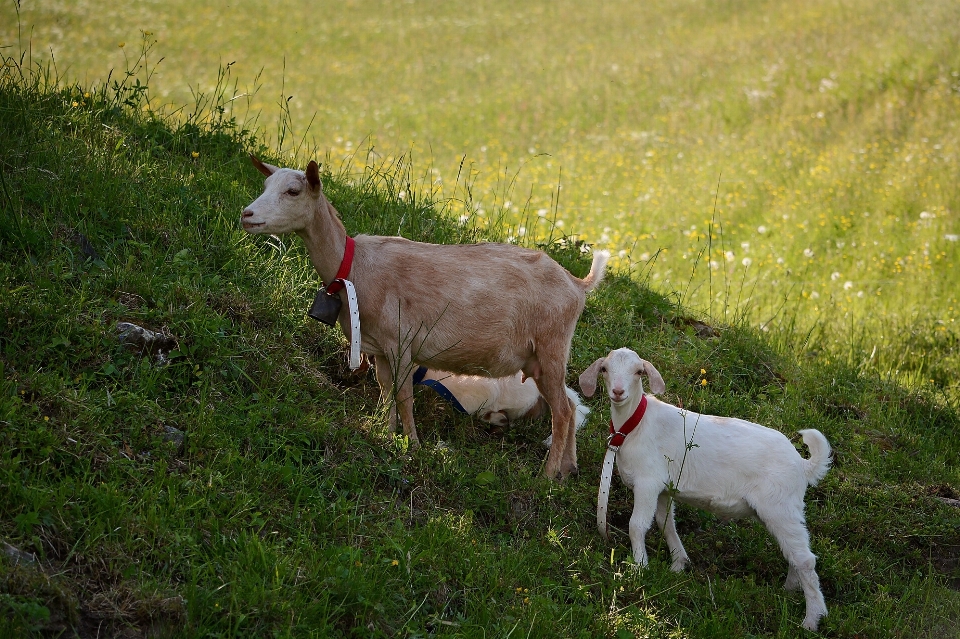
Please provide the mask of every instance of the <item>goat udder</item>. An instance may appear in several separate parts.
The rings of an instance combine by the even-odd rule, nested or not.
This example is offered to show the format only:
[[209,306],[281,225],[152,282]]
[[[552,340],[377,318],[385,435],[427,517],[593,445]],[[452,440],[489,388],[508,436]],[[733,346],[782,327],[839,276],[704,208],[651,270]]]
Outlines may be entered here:
[[523,374],[522,376],[521,383],[525,382],[529,377],[536,381],[540,378],[542,371],[540,363],[535,357],[528,359],[521,369]]

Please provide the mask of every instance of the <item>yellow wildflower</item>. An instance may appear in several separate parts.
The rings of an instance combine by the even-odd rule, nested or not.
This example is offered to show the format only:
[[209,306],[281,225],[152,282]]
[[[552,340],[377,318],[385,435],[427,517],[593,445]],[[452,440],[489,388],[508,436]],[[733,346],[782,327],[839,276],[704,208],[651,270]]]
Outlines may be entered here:
[[708,384],[707,379],[705,379],[705,378],[701,380],[701,386],[705,386]]
[[705,369],[701,368],[700,373],[701,375],[705,375],[706,373]]
[[393,566],[397,566],[399,565],[399,561],[395,559],[391,561],[391,565]]
[[191,154],[192,157],[194,158],[198,158],[199,156],[199,152],[195,151],[194,150]]
[[121,48],[125,47],[125,42],[120,42],[119,44],[118,42],[118,47]]

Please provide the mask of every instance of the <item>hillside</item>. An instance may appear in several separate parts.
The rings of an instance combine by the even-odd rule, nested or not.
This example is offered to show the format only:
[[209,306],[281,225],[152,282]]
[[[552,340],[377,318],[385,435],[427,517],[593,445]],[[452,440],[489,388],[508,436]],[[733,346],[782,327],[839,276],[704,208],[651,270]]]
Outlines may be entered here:
[[[70,81],[102,86],[111,70],[142,64],[152,106],[192,104],[194,92],[212,90],[226,65],[238,113],[262,114],[270,147],[291,150],[300,136],[281,136],[274,122],[287,117],[335,162],[362,168],[368,152],[412,162],[439,198],[455,197],[468,183],[478,224],[502,217],[514,235],[539,233],[553,224],[614,254],[614,261],[649,271],[652,284],[724,319],[726,313],[775,328],[783,321],[815,328],[816,347],[845,351],[844,356],[884,374],[897,370],[913,384],[935,384],[958,395],[956,345],[960,339],[960,27],[960,4],[954,0],[806,0],[798,4],[763,0],[608,0],[600,5],[571,0],[513,0],[369,2],[314,0],[306,12],[299,0],[274,0],[268,12],[255,0],[202,0],[120,3],[103,0],[6,0],[0,3],[0,44],[30,47],[35,60],[52,61]],[[909,343],[889,338],[914,333]]]
[[[143,110],[134,84],[94,92],[55,83],[38,72],[8,67],[0,82],[0,440],[0,633],[9,636],[155,637],[460,636],[474,637],[801,636],[802,598],[781,590],[787,566],[762,526],[755,522],[726,523],[695,509],[679,508],[678,528],[693,562],[687,574],[671,574],[659,533],[648,536],[653,565],[641,573],[630,564],[626,524],[633,500],[619,483],[611,499],[614,545],[596,535],[593,512],[608,410],[600,399],[580,439],[580,476],[558,485],[541,477],[547,422],[521,423],[502,433],[456,414],[426,389],[417,390],[416,416],[424,447],[414,452],[384,432],[375,379],[346,373],[343,336],[304,316],[318,281],[297,238],[248,237],[238,226],[238,212],[260,192],[261,178],[245,159],[248,150],[269,151],[227,118],[168,120]],[[821,485],[807,492],[807,514],[829,613],[821,632],[832,637],[954,637],[960,624],[960,509],[945,502],[960,498],[959,414],[935,388],[910,389],[836,361],[796,355],[746,326],[716,326],[716,336],[698,333],[690,312],[622,274],[615,274],[589,299],[574,342],[569,380],[610,348],[629,345],[654,363],[667,380],[667,399],[699,411],[754,419],[793,436],[797,429],[817,426],[835,446],[835,465]],[[441,243],[484,239],[411,189],[403,170],[386,165],[359,175],[324,174],[325,188],[351,233],[385,233]],[[162,358],[120,342],[117,323],[128,321],[164,334],[172,347]],[[589,268],[576,245],[559,241],[544,248],[576,274]]]

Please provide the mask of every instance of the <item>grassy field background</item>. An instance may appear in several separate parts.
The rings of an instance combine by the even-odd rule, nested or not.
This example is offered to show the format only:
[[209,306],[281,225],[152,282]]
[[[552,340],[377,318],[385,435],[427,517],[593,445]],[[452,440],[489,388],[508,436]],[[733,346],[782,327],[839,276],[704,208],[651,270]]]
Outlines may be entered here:
[[[787,568],[771,539],[757,522],[726,523],[696,509],[680,508],[677,526],[694,563],[685,575],[670,574],[660,534],[650,533],[652,565],[641,573],[629,561],[626,527],[632,500],[619,482],[611,498],[613,544],[596,535],[592,510],[605,438],[606,407],[600,399],[580,440],[580,477],[560,485],[541,478],[545,421],[496,433],[457,415],[428,391],[418,392],[416,415],[425,447],[415,453],[384,433],[374,377],[350,377],[343,368],[343,336],[303,316],[317,282],[299,240],[247,236],[238,226],[237,213],[260,192],[262,179],[245,160],[250,149],[284,163],[301,163],[311,145],[298,146],[283,122],[304,128],[317,102],[316,147],[329,157],[325,186],[351,232],[395,233],[436,243],[507,237],[529,245],[562,231],[634,252],[588,301],[573,344],[570,379],[606,350],[627,344],[648,357],[667,379],[668,400],[705,412],[750,418],[789,434],[815,424],[835,446],[834,469],[808,496],[807,515],[828,608],[822,636],[955,638],[960,627],[960,508],[960,466],[955,272],[957,63],[955,6],[948,3],[810,3],[804,9],[752,3],[609,4],[588,14],[572,5],[350,5],[263,14],[260,6],[163,5],[22,4],[23,41],[42,62],[53,44],[60,74],[19,63],[14,5],[0,7],[0,179],[0,636],[233,637],[386,636],[668,637],[801,636],[802,599],[781,589]],[[266,68],[251,107],[263,108],[261,138],[239,130],[209,102],[199,110],[186,85],[214,92],[219,61],[244,80],[280,58],[299,28],[305,43],[286,58],[290,114],[274,106],[280,66]],[[160,330],[177,341],[167,362],[117,341],[120,320]],[[138,56],[139,28],[160,40],[149,56],[169,55],[153,74],[123,75]],[[381,155],[373,169],[342,162],[371,132]],[[574,273],[589,267],[575,242],[544,244]],[[329,74],[355,97],[327,90],[313,75],[297,79],[293,67]],[[702,256],[721,170],[716,245]],[[478,172],[455,183],[461,153]],[[604,73],[613,65],[631,77],[616,87]],[[717,336],[697,334],[694,317],[714,323]],[[325,36],[324,63],[306,61]],[[107,89],[102,79],[111,66],[122,84]],[[647,266],[641,255],[669,249]],[[413,162],[396,165],[414,143]],[[562,165],[562,200],[553,204]]]
[[950,386],[956,380],[891,335],[957,332],[960,249],[960,48],[960,5],[950,0],[817,0],[801,3],[703,0],[648,2],[616,1],[588,7],[578,2],[316,2],[208,2],[123,3],[27,0],[20,5],[21,34],[13,1],[0,5],[0,41],[31,41],[35,59],[55,58],[62,75],[94,85],[138,55],[142,37],[157,42],[149,62],[164,58],[150,79],[151,108],[187,104],[193,92],[214,90],[219,66],[229,64],[240,93],[254,93],[233,103],[243,115],[257,112],[272,144],[280,142],[274,123],[286,113],[298,135],[284,139],[284,150],[327,157],[335,169],[345,161],[357,170],[373,155],[373,163],[405,156],[424,191],[469,202],[462,212],[487,221],[507,217],[506,236],[549,235],[555,222],[562,231],[612,249],[659,289],[724,319],[739,313],[755,325],[816,324],[822,340],[867,366],[909,371],[915,382]]

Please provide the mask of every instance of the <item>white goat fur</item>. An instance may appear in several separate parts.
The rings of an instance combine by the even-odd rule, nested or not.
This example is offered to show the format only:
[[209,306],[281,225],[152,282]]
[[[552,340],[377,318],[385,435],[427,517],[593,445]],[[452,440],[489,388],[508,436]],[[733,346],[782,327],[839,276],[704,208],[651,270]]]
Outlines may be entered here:
[[[512,376],[493,378],[478,376],[460,375],[428,368],[423,378],[439,381],[455,396],[463,409],[469,414],[478,416],[483,421],[500,426],[505,426],[521,418],[536,418],[542,415],[546,404],[532,379],[523,379],[523,375],[519,372]],[[589,407],[585,406],[577,393],[569,387],[565,387],[566,394],[574,406],[575,429],[579,431],[590,412]],[[544,443],[549,447],[553,435]]]
[[[356,288],[360,315],[362,351],[374,357],[382,399],[390,403],[390,430],[396,430],[397,412],[412,445],[419,445],[412,407],[412,374],[416,364],[456,373],[500,377],[522,372],[533,379],[551,409],[553,442],[544,470],[549,478],[562,478],[577,469],[573,408],[564,391],[564,381],[574,329],[585,303],[585,295],[602,280],[609,252],[595,252],[591,271],[583,280],[575,277],[542,252],[505,244],[439,245],[415,242],[403,238],[361,235],[355,237],[355,256],[349,278]],[[241,223],[249,233],[281,234],[295,232],[304,240],[315,269],[327,283],[334,278],[345,252],[346,231],[335,209],[323,194],[317,163],[311,161],[305,172],[265,164],[251,156],[254,165],[267,177],[264,192],[242,212]],[[343,306],[338,320],[349,339],[351,335],[345,293],[340,291]]]
[[[646,411],[638,427],[626,438],[615,459],[622,481],[634,491],[634,508],[628,527],[635,561],[643,567],[649,562],[644,539],[654,517],[665,537],[672,556],[672,570],[681,571],[689,560],[676,531],[671,491],[677,501],[697,506],[725,518],[752,516],[759,518],[777,541],[789,565],[785,586],[790,591],[802,587],[807,602],[803,628],[815,630],[821,617],[827,614],[805,523],[803,498],[807,485],[815,485],[829,470],[831,445],[819,431],[811,429],[799,431],[812,456],[805,460],[781,432],[740,419],[703,415],[675,407],[648,395]],[[598,373],[603,376],[611,403],[611,418],[617,430],[635,412],[643,395],[641,373],[647,372],[653,393],[663,392],[666,386],[656,368],[625,347],[597,360],[580,377],[581,389],[588,398],[595,392]]]

